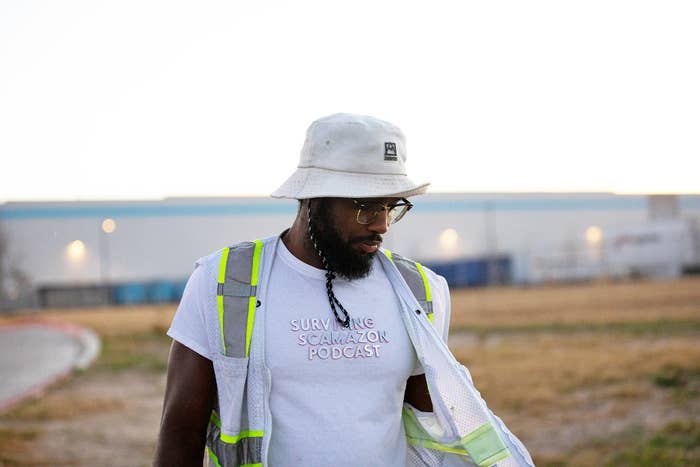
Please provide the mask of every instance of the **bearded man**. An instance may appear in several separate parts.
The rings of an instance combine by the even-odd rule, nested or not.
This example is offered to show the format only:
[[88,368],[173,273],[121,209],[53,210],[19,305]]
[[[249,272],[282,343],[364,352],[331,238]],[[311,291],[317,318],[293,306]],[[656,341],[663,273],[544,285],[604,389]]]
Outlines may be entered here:
[[450,310],[449,291],[445,280],[420,264],[381,248],[383,235],[413,207],[407,198],[425,192],[428,183],[415,183],[407,177],[405,139],[400,129],[385,121],[362,115],[337,114],[317,120],[309,127],[297,171],[271,196],[299,200],[299,210],[291,227],[278,236],[237,245],[198,260],[168,333],[173,338],[160,434],[156,455],[156,465],[201,465],[205,447],[212,465],[317,466],[492,465],[533,465],[528,452],[497,418],[487,409],[465,368],[455,361],[446,346]]

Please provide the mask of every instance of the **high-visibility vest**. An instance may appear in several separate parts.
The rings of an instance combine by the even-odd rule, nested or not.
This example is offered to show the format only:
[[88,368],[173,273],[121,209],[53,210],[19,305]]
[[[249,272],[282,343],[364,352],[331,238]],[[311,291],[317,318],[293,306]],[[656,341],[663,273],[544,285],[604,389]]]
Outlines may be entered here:
[[[407,313],[408,333],[424,368],[435,413],[423,413],[405,403],[402,416],[409,449],[407,460],[408,465],[445,466],[469,465],[488,466],[533,466],[532,460],[522,444],[488,409],[473,385],[468,371],[456,361],[431,325],[433,312],[430,284],[421,264],[384,249],[380,260],[387,266],[387,275],[393,286],[411,292],[402,296],[414,306]],[[263,241],[244,242],[222,250],[220,256],[217,289],[217,316],[208,327],[218,328],[217,344],[221,351],[213,359],[217,388],[216,406],[212,412],[207,432],[206,445],[211,462],[217,466],[235,466],[250,467],[263,466],[268,437],[265,432],[270,423],[268,400],[270,380],[269,370],[264,367],[264,358],[253,349],[264,349],[264,332],[255,332],[256,314],[265,310],[258,298],[268,276],[263,264],[271,265],[270,255],[274,255],[280,237],[272,237]],[[441,358],[426,357],[426,352],[436,355]],[[261,260],[267,252],[269,261]]]

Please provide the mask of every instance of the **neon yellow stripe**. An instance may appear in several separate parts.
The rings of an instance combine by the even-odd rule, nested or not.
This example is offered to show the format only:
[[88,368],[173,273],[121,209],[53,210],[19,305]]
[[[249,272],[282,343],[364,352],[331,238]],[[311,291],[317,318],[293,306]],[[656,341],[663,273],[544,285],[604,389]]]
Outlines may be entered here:
[[253,257],[253,261],[251,275],[251,285],[255,287],[258,283],[258,277],[260,260],[262,244],[262,241],[258,240],[254,240],[255,245],[254,250]]
[[426,294],[426,301],[431,302],[432,302],[432,299],[430,286],[426,275],[421,264],[417,262],[416,261],[415,265],[423,280],[425,290]]
[[415,414],[410,410],[404,407],[402,411],[402,417],[408,443],[415,446],[420,446],[432,449],[467,456],[466,451],[460,446],[441,444],[433,440],[420,424]]
[[212,411],[211,415],[210,416],[210,421],[216,425],[217,427],[221,428],[221,422],[219,417],[216,411]]
[[233,444],[237,443],[240,439],[244,438],[263,437],[264,433],[263,431],[242,431],[237,435],[228,435],[221,433],[220,437],[221,441],[229,444]]
[[510,452],[499,436],[493,425],[489,422],[487,422],[461,439],[460,443],[465,449],[476,464],[481,467],[490,466],[500,460],[510,456]]
[[[219,316],[219,321],[223,354],[226,355],[226,348],[224,334],[224,310],[223,295],[217,295],[217,304]],[[219,270],[218,283],[223,285],[225,281],[226,268],[228,259],[229,251],[229,247],[222,250]]]
[[241,466],[239,467],[262,467],[262,463],[258,463],[254,464],[241,464]]
[[246,339],[245,356],[249,358],[249,351],[252,334],[253,327],[257,300],[256,296],[249,297],[248,311],[247,322]]
[[[415,265],[423,280],[426,296],[426,302],[432,302],[431,289],[426,275],[421,264],[416,261]],[[434,321],[433,320],[433,313],[429,313],[428,316],[430,322]]]
[[225,280],[226,268],[229,253],[230,249],[225,247],[222,251],[222,255],[221,257],[219,270],[218,281],[219,283],[223,284]]
[[394,262],[393,259],[391,251],[385,249],[384,252],[385,256],[393,263]]
[[212,450],[208,447],[207,446],[207,451],[210,457],[214,463],[216,467],[221,467],[218,458]]
[[431,449],[452,453],[467,456],[467,452],[463,449],[453,448],[438,443],[433,441],[417,438],[407,437],[408,444],[425,447]]
[[[248,357],[249,353],[250,344],[252,336],[255,317],[255,312],[257,305],[257,296],[250,296],[249,300],[247,322],[245,356]],[[251,286],[257,286],[258,282],[260,259],[261,255],[262,243],[260,240],[254,240],[255,245],[253,254],[253,258],[251,274]]]

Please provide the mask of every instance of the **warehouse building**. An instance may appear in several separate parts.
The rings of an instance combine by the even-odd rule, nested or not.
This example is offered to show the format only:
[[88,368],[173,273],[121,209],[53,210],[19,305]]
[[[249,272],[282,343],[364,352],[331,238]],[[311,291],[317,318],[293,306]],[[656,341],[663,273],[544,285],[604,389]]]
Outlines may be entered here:
[[[384,246],[432,266],[455,286],[581,280],[602,276],[674,277],[694,269],[700,261],[700,195],[617,195],[604,193],[514,194],[430,194],[413,198],[414,210],[386,234]],[[0,231],[6,244],[2,267],[2,308],[11,308],[23,305],[68,306],[76,303],[93,304],[176,300],[196,259],[232,243],[278,234],[290,225],[297,211],[297,202],[259,197],[239,198],[172,198],[156,201],[43,202],[12,202],[0,205]]]

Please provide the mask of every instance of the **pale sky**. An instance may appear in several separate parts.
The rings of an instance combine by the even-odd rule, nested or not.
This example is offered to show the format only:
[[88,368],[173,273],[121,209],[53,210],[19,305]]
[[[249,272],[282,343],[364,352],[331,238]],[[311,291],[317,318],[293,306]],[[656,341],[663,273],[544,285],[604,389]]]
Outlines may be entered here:
[[432,181],[432,191],[553,191],[700,192],[700,3],[696,1],[492,1],[474,2],[344,1],[50,1],[2,0],[0,7],[0,200],[148,199],[175,196],[268,195],[295,169],[307,126],[313,119],[336,112],[366,113],[397,123],[408,137],[408,171],[413,179]]

